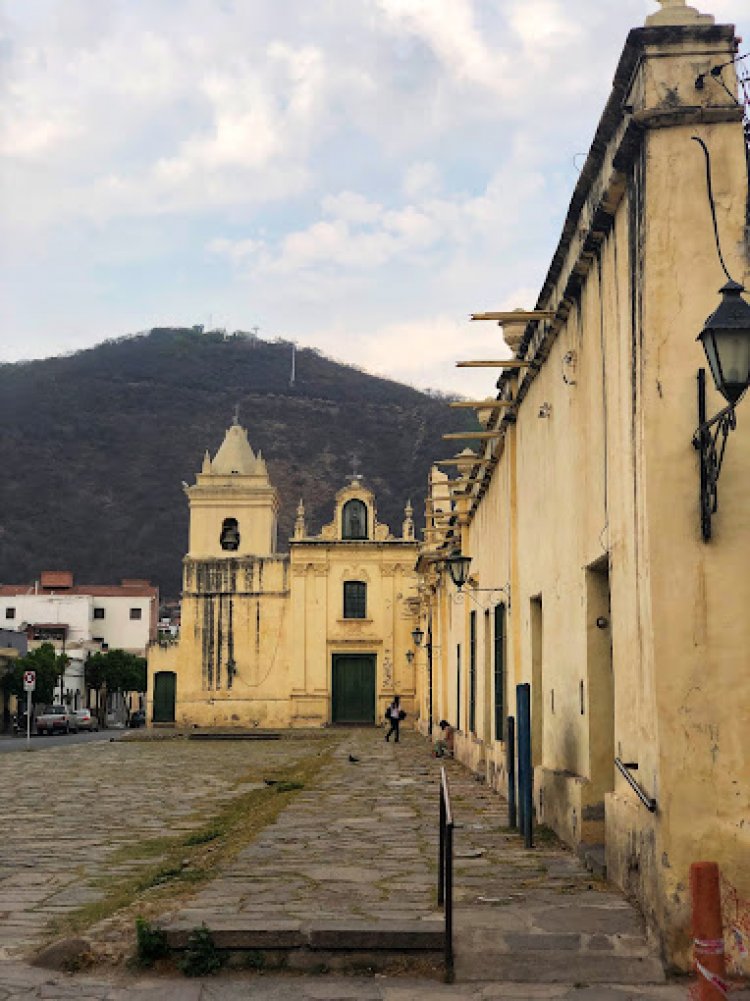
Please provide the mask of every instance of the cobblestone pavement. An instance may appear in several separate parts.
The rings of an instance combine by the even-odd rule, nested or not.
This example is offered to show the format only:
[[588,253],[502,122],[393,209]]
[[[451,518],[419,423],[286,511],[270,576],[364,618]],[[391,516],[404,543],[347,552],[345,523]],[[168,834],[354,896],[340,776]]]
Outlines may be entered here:
[[427,754],[427,743],[412,733],[397,746],[384,741],[381,732],[369,729],[348,731],[335,753],[335,759],[313,788],[299,793],[288,808],[178,915],[182,923],[195,927],[205,920],[209,927],[236,915],[250,915],[257,920],[342,921],[432,921],[442,926],[442,918],[436,907],[437,799],[437,762]]
[[187,832],[199,826],[211,810],[262,780],[263,770],[285,767],[315,751],[311,741],[205,743],[185,741],[136,741],[122,740],[4,755],[0,761],[0,815],[3,819],[0,841],[0,959],[15,958],[39,939],[50,920],[104,896],[99,880],[103,873],[116,877],[145,865],[144,861],[111,862],[116,850],[140,841]]
[[[50,1001],[205,1001],[386,1001],[564,1001],[687,1001],[687,989],[684,985],[644,988],[597,986],[543,985],[504,983],[480,983],[468,985],[450,985],[409,978],[268,975],[221,976],[210,980],[191,981],[181,978],[72,975],[54,975],[16,964],[0,964],[0,1001],[30,1001],[35,998]],[[734,1001],[747,1001],[748,994],[733,995]]]
[[[156,1001],[252,998],[402,1001],[436,998],[480,1001],[572,998],[596,1001],[674,1001],[687,995],[684,986],[644,984],[637,970],[654,959],[637,917],[620,895],[595,883],[573,855],[549,840],[525,853],[516,834],[507,830],[504,802],[454,761],[447,762],[456,820],[456,909],[457,985],[387,976],[353,977],[224,973],[208,982],[133,974],[99,967],[93,974],[59,975],[22,964],[18,953],[38,938],[47,920],[101,892],[93,883],[120,845],[190,830],[204,822],[212,808],[321,748],[320,741],[287,740],[275,742],[188,742],[118,743],[43,752],[23,758],[24,782],[6,760],[0,761],[0,815],[13,819],[0,844],[0,959],[0,1001],[6,998],[79,998]],[[313,785],[296,795],[289,806],[175,916],[189,924],[249,915],[268,922],[285,916],[302,922],[322,919],[439,921],[434,899],[439,765],[423,738],[407,731],[398,747],[384,742],[381,730],[337,731],[335,755]],[[121,863],[111,869],[116,875],[136,863]],[[507,966],[526,956],[520,967]]]

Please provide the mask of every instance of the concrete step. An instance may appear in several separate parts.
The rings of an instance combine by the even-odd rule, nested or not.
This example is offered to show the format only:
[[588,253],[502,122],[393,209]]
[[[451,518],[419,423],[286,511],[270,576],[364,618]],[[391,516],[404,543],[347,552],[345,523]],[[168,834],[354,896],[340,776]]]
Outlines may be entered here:
[[287,951],[301,949],[327,951],[380,951],[397,953],[416,952],[441,952],[444,947],[444,928],[442,922],[428,921],[375,922],[371,921],[312,922],[307,925],[293,921],[261,921],[240,915],[226,916],[205,914],[201,921],[175,921],[162,924],[170,949],[177,951],[186,949],[191,932],[204,923],[209,930],[216,948],[223,951],[283,950]]
[[531,950],[508,953],[467,952],[457,949],[455,959],[456,982],[495,980],[526,983],[561,984],[606,984],[619,983],[633,985],[665,983],[665,974],[661,963],[653,957],[625,956],[614,956],[610,953],[589,953],[574,951],[549,949]]
[[222,731],[190,732],[187,734],[189,740],[214,741],[227,740],[247,740],[262,741],[279,740],[283,737],[280,732],[256,731],[246,731],[239,730],[226,732]]

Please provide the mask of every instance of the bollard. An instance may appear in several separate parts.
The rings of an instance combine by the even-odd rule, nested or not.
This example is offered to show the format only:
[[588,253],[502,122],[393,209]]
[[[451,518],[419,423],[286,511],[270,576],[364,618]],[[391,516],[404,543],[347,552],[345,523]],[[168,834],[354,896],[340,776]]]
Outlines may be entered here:
[[[690,882],[692,909],[692,930],[694,941],[694,953],[698,978],[698,996],[701,1001],[722,1001],[726,996],[724,980],[725,972],[725,962],[718,864],[712,862],[696,862],[690,866]],[[719,983],[712,979],[715,975]]]
[[506,754],[506,766],[508,786],[508,826],[513,829],[517,828],[516,789],[515,744],[515,718],[510,715],[507,719]]
[[517,734],[518,756],[518,804],[519,830],[523,836],[526,849],[533,848],[533,773],[531,741],[530,685],[525,683],[517,685]]

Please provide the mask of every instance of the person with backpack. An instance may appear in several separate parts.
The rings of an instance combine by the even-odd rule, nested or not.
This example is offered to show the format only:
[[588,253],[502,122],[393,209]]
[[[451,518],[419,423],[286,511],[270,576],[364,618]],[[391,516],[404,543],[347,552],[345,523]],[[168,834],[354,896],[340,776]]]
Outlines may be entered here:
[[401,721],[405,718],[406,714],[400,707],[400,696],[396,695],[393,701],[388,707],[385,714],[386,721],[390,723],[390,728],[385,737],[385,741],[389,741],[391,734],[395,734],[394,743],[399,741],[399,726]]

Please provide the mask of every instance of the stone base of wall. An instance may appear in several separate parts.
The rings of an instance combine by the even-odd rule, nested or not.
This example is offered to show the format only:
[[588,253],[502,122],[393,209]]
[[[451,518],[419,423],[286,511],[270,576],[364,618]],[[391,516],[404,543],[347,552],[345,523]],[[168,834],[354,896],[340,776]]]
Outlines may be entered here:
[[553,829],[561,839],[576,849],[583,845],[604,844],[605,836],[604,803],[597,798],[588,779],[572,773],[538,766],[534,771],[534,797],[537,821]]
[[467,734],[460,731],[455,733],[454,744],[454,752],[457,759],[475,774],[486,777],[486,769],[487,757],[485,745],[481,740],[472,734]]
[[[250,700],[221,698],[211,701],[194,701],[178,700],[175,709],[175,726],[185,729],[197,728],[236,728],[247,729],[255,727],[263,729],[289,728],[293,723],[288,700]],[[303,725],[312,726],[313,722],[309,721]]]
[[659,928],[670,927],[669,941],[660,936],[660,947],[667,962],[676,969],[687,972],[690,968],[689,914],[685,903],[686,885],[682,885],[682,904],[679,891],[671,895],[680,915],[674,914],[666,925],[660,913],[660,901],[664,894],[664,882],[661,870],[664,859],[659,859],[656,844],[656,820],[628,790],[622,793],[609,793],[606,797],[606,833],[605,837],[607,877],[638,904],[652,933]]

